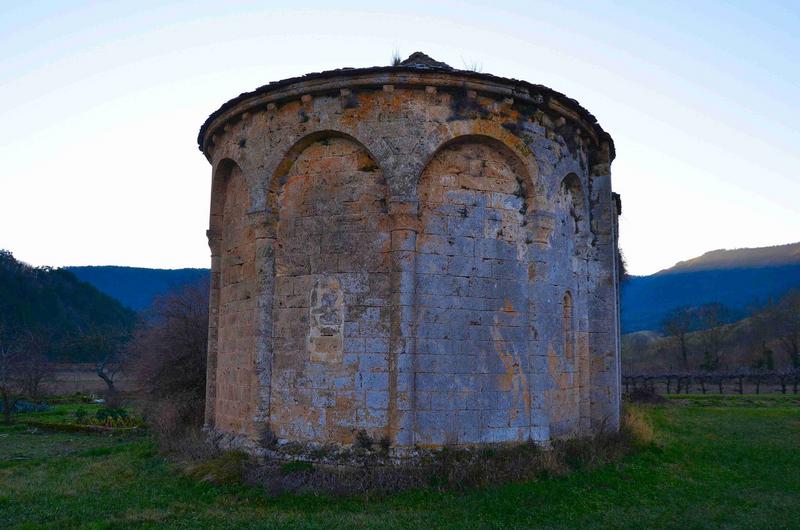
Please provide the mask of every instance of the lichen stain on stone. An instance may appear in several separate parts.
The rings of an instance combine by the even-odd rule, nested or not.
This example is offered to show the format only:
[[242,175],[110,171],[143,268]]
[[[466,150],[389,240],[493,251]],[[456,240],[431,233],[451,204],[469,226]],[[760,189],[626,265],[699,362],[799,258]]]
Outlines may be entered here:
[[516,406],[509,411],[512,422],[518,417],[520,409],[524,409],[526,417],[530,415],[531,407],[531,402],[527,379],[522,369],[520,358],[514,350],[513,342],[504,340],[497,316],[495,317],[491,332],[495,349],[503,365],[504,372],[499,379],[500,390],[508,392],[512,392]]
[[516,313],[516,312],[511,302],[508,298],[504,298],[504,304],[502,310],[503,312],[510,313]]
[[[387,436],[398,451],[450,443],[490,443],[586,434],[597,426],[615,426],[619,415],[615,265],[616,221],[608,170],[614,152],[601,128],[590,125],[575,154],[566,149],[584,114],[565,114],[542,103],[564,96],[493,77],[482,80],[445,68],[422,66],[419,70],[336,72],[317,79],[302,78],[243,97],[212,120],[203,143],[223,185],[214,188],[210,231],[214,238],[212,267],[219,283],[213,287],[209,358],[208,429],[258,440],[254,419],[267,421],[280,441],[352,444],[354,432],[363,429],[376,439]],[[571,206],[556,196],[563,178],[574,172],[588,196],[582,218],[591,219],[592,232],[559,229]],[[576,363],[564,359],[559,301],[567,289],[575,294]],[[593,238],[592,259],[571,257],[584,239]],[[223,122],[246,107],[253,112],[225,131]],[[248,148],[240,150],[238,141],[246,136]]]
[[528,266],[528,280],[532,282],[536,280],[536,264],[534,263],[529,263]]
[[330,277],[323,277],[316,280],[310,293],[309,308],[309,329],[307,339],[307,346],[311,362],[341,363],[343,354],[344,297],[339,279]]
[[553,384],[550,389],[545,391],[546,403],[550,413],[551,424],[562,421],[569,418],[570,409],[566,406],[566,395],[570,388],[572,383],[572,374],[565,370],[565,361],[556,353],[555,349],[551,343],[548,347],[547,361],[548,373]]

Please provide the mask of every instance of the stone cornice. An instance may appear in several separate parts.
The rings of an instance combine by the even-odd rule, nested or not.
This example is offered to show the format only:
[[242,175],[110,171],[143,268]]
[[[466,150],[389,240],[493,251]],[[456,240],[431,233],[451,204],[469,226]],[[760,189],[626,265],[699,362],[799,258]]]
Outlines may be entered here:
[[607,144],[611,161],[615,156],[612,137],[602,129],[595,117],[575,100],[542,85],[475,72],[432,67],[406,66],[389,66],[355,69],[341,69],[306,75],[274,82],[238,96],[225,103],[204,122],[199,131],[198,144],[201,151],[206,152],[210,139],[226,127],[240,120],[243,114],[267,110],[268,106],[308,96],[340,94],[341,89],[371,89],[382,90],[386,86],[453,89],[467,90],[497,96],[546,108],[562,116],[585,131],[598,147]]

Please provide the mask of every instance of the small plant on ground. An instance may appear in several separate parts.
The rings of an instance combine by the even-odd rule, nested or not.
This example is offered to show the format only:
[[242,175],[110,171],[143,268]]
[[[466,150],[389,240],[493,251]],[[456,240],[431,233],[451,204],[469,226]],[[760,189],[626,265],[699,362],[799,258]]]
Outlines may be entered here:
[[374,442],[373,438],[363,429],[357,432],[355,442],[356,447],[367,450],[371,450],[373,446]]
[[320,458],[326,463],[316,466],[305,460],[285,461],[269,458],[252,462],[245,481],[263,486],[272,495],[286,492],[343,495],[380,495],[416,488],[430,488],[441,491],[459,491],[508,483],[520,483],[543,477],[564,475],[573,470],[589,470],[619,460],[635,448],[643,448],[653,443],[655,436],[641,409],[629,405],[624,412],[620,431],[601,430],[596,436],[553,441],[551,447],[544,447],[533,442],[512,444],[496,444],[473,447],[446,447],[440,450],[417,449],[413,460],[396,462],[386,458],[392,445],[388,436],[377,442],[363,429],[356,433],[352,453],[334,461],[326,451],[318,454],[299,444],[281,446],[281,451],[296,458],[311,459]]
[[97,410],[95,416],[96,420],[103,422],[110,418],[115,419],[124,418],[128,416],[127,412],[123,409],[119,408],[114,408],[107,407]]
[[293,461],[291,462],[287,462],[281,465],[281,471],[284,475],[293,473],[298,472],[313,471],[314,467],[312,463],[303,461]]
[[645,416],[640,407],[631,405],[623,407],[620,431],[623,438],[633,445],[640,446],[652,445],[656,442],[655,432],[652,426]]
[[186,473],[190,476],[202,482],[210,482],[216,484],[235,484],[240,483],[245,469],[245,465],[249,458],[246,453],[239,451],[230,451],[215,455],[213,458],[209,458],[188,464],[184,468]]

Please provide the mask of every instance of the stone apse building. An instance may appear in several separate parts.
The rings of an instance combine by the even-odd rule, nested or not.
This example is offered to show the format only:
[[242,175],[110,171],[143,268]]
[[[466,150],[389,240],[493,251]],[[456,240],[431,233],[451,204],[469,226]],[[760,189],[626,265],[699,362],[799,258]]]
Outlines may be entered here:
[[540,442],[619,426],[620,380],[617,226],[620,199],[611,191],[610,164],[615,154],[612,139],[577,102],[544,86],[453,68],[417,52],[397,66],[333,70],[272,83],[228,101],[208,118],[199,132],[199,146],[213,167],[209,239],[212,261],[206,426],[232,445],[256,448],[266,433],[272,441],[351,445],[359,431],[390,442],[398,453],[407,448],[533,440]]

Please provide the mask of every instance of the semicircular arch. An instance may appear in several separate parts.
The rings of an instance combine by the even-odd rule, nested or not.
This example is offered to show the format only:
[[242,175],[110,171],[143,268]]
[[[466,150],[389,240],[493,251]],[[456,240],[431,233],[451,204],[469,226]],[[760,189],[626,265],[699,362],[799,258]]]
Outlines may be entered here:
[[[377,168],[384,172],[384,163],[389,155],[388,151],[382,144],[373,142],[366,142],[348,132],[332,128],[326,128],[308,133],[300,138],[280,146],[274,151],[274,155],[269,158],[263,170],[264,174],[268,175],[266,186],[262,189],[268,196],[279,191],[296,161],[305,150],[316,142],[328,139],[339,138],[344,139],[355,144],[364,150]],[[261,198],[255,198],[253,202],[262,202],[264,207],[270,210],[271,200],[265,196]]]
[[223,158],[217,162],[212,173],[212,182],[210,212],[209,227],[209,236],[215,238],[221,237],[223,225],[223,217],[228,185],[235,172],[241,174],[241,169],[238,163],[230,158]]
[[523,141],[497,123],[489,120],[459,120],[444,124],[432,131],[421,140],[415,148],[413,158],[416,164],[416,185],[430,162],[441,150],[446,148],[454,142],[473,141],[490,145],[512,155],[516,159],[515,170],[519,171],[519,176],[526,180],[525,188],[533,197],[544,198],[544,191],[539,178],[539,166],[534,155]]
[[573,220],[575,227],[575,232],[580,235],[585,235],[590,230],[588,201],[585,190],[579,177],[573,172],[565,176],[562,180],[559,187],[559,194],[569,214]]

